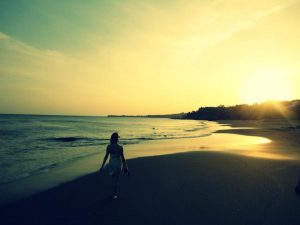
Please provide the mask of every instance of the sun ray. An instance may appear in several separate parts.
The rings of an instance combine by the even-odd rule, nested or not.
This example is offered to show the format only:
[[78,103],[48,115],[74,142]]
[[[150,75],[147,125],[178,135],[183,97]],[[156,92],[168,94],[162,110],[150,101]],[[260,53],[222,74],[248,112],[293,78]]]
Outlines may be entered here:
[[250,104],[262,102],[272,100],[287,100],[292,99],[293,94],[292,91],[292,86],[289,79],[288,80],[289,75],[288,71],[284,69],[274,67],[276,68],[260,70],[249,77],[242,91],[243,95],[243,100]]

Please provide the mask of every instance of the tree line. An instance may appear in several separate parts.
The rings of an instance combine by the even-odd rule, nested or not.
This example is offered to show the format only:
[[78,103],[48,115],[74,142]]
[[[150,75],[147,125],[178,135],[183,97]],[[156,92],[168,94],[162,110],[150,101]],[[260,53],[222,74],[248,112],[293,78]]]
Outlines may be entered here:
[[262,103],[258,103],[250,105],[246,104],[237,105],[233,106],[228,106],[220,105],[216,107],[201,107],[196,111],[189,112],[183,115],[182,119],[212,120],[245,120],[268,119],[278,119],[283,118],[296,119],[300,119],[300,100],[294,100],[290,101],[269,101]]

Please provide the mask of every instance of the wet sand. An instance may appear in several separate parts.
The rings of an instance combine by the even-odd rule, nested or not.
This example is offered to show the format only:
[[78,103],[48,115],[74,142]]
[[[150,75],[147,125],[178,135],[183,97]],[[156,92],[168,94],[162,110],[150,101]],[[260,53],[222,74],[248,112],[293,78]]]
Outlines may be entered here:
[[272,157],[280,159],[281,158],[289,159],[300,160],[300,121],[298,120],[291,121],[287,120],[264,120],[260,121],[252,120],[247,121],[221,121],[225,124],[229,125],[234,129],[227,129],[225,126],[225,129],[216,131],[216,133],[220,133],[235,134],[251,136],[258,136],[266,138],[272,141],[266,144],[258,145],[257,144],[253,150],[249,149],[248,148],[248,152],[243,152],[244,155],[261,157],[268,158],[272,158]]

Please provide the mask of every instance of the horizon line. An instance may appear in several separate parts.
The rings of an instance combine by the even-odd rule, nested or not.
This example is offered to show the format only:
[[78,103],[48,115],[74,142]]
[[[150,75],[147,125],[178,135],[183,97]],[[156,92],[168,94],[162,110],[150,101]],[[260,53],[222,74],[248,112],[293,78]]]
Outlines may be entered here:
[[[138,114],[134,115],[124,114],[117,114],[97,115],[91,115],[65,114],[51,114],[31,113],[1,113],[0,111],[0,114],[1,116],[5,115],[10,116],[8,115],[23,116],[51,116],[74,117],[107,117],[111,116],[118,117],[126,117],[124,116],[131,117],[137,117],[156,116],[173,115],[178,114],[187,113],[189,112],[171,113],[161,114]],[[268,100],[258,103],[259,102],[251,103],[237,104],[234,106],[239,105],[250,105],[261,104],[269,102],[277,102],[296,101],[300,101],[300,99],[294,99],[292,100]],[[235,105],[226,105],[220,104],[217,106],[201,106],[197,109],[204,107],[214,107],[223,106],[228,107],[233,106]],[[193,111],[188,111],[190,112],[194,111],[192,110]]]

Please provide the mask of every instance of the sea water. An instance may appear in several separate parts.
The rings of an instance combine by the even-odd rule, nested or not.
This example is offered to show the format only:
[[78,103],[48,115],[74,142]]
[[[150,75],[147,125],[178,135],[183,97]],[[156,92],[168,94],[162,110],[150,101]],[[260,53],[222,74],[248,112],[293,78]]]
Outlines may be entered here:
[[121,117],[91,117],[69,116],[47,116],[25,115],[0,115],[0,185],[5,184],[41,173],[46,173],[59,166],[81,158],[87,157],[105,150],[106,145],[109,143],[110,135],[114,132],[118,132],[120,136],[120,143],[123,145],[133,145],[150,141],[170,139],[179,139],[201,137],[209,135],[213,132],[214,123],[205,121],[183,120],[176,120],[161,118]]

